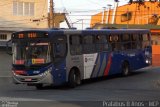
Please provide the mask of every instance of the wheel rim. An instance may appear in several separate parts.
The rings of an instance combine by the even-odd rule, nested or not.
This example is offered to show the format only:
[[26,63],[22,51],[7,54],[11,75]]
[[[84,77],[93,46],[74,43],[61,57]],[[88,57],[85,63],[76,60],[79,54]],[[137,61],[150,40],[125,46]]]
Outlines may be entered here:
[[76,83],[76,74],[74,72],[73,79],[74,83]]
[[75,73],[74,76],[74,81],[76,84],[77,85],[81,84],[80,83],[80,79],[79,75]]
[[127,66],[125,68],[125,75],[128,75],[129,70]]
[[129,69],[128,64],[125,64],[124,67],[124,75],[127,76],[129,72]]

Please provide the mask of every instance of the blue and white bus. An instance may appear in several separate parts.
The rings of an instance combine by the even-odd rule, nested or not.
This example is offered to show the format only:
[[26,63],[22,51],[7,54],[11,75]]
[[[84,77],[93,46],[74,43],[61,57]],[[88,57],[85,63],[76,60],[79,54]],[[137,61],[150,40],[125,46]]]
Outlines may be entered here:
[[32,85],[37,87],[37,89],[40,89],[46,85],[61,85],[67,82],[71,88],[81,84],[81,80],[100,77],[107,76],[115,74],[123,74],[121,75],[126,76],[131,72],[150,65],[151,63],[151,53],[150,49],[151,45],[150,31],[143,29],[107,29],[95,30],[91,29],[85,30],[67,30],[61,29],[57,30],[53,29],[49,29],[45,30],[32,30],[16,32],[12,34],[13,67],[12,70],[14,83],[19,84],[23,84]]

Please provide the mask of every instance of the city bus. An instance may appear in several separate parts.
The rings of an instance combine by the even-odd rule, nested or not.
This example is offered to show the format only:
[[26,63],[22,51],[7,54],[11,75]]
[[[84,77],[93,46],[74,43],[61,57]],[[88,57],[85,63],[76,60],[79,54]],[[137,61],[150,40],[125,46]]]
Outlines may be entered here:
[[42,89],[44,87],[48,85],[53,86],[62,85],[66,83],[73,88],[81,84],[81,81],[87,79],[102,77],[117,74],[122,74],[122,76],[127,76],[132,72],[145,67],[149,66],[151,63],[151,42],[150,31],[145,29],[103,29],[95,30],[97,29],[76,30],[72,29],[68,30],[64,29],[45,29],[43,30],[32,30],[22,31],[16,32],[12,34],[12,53],[13,59],[12,68],[13,80],[15,84],[26,84],[29,86],[34,86],[38,89]]

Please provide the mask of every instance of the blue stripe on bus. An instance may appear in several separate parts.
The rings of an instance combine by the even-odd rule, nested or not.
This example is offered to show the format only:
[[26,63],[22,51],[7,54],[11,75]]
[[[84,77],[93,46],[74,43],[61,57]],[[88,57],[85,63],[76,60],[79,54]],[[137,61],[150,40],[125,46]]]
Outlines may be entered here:
[[94,68],[93,69],[91,76],[91,78],[94,78],[95,76],[95,72],[97,71],[97,67],[100,66],[98,64],[100,55],[98,53],[97,56]]
[[98,71],[96,76],[98,77],[101,70],[101,69],[103,62],[104,56],[105,54],[104,53],[100,53],[100,63]]
[[105,68],[106,68],[106,66],[107,60],[106,62],[107,57],[107,53],[104,53],[104,57],[102,61],[102,64],[101,69],[98,75],[99,77],[102,76],[103,76]]

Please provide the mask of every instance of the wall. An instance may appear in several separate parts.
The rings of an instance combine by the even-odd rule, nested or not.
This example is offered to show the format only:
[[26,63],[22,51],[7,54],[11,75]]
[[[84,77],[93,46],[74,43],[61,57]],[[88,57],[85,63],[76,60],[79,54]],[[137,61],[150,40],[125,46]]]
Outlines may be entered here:
[[[151,24],[160,25],[160,19],[159,21],[160,15],[160,2],[146,2],[143,4],[134,3],[121,6],[118,7],[116,11],[115,21],[114,24]],[[91,27],[93,27],[97,22],[96,20],[101,20],[101,18],[102,16],[97,16],[99,15],[103,15],[99,13],[96,14],[91,17]],[[122,21],[122,15],[126,13],[129,12],[131,13],[131,19],[124,21]],[[113,9],[110,10],[109,19],[109,23],[111,24],[113,13]],[[95,21],[95,17],[97,17],[97,18]],[[128,17],[126,14],[126,18]],[[108,16],[103,16],[105,17],[106,17]],[[107,14],[107,11],[106,12]]]
[[[0,27],[12,27],[29,28],[47,28],[48,26],[48,19],[47,21],[48,13],[48,0],[0,0],[0,17],[1,15],[0,20]],[[13,15],[13,1],[24,2],[33,2],[35,3],[34,14],[35,12],[34,16],[33,16]]]

